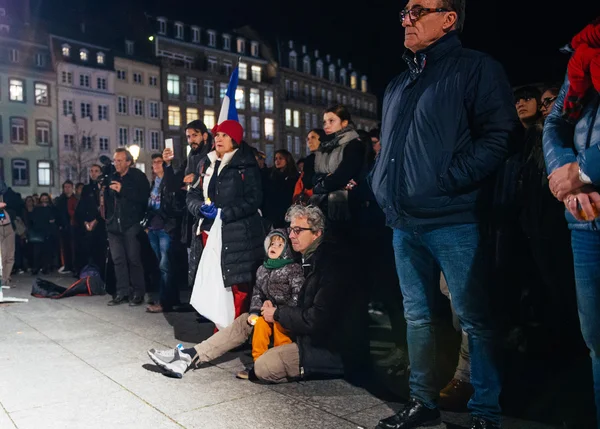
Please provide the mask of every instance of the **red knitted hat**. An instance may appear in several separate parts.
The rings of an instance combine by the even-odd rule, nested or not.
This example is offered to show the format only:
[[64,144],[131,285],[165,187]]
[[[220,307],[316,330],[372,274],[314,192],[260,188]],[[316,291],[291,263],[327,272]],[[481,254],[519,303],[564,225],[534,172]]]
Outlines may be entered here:
[[240,144],[243,138],[243,128],[239,122],[232,120],[227,120],[216,126],[211,130],[214,137],[218,131],[226,134],[230,136],[237,144]]

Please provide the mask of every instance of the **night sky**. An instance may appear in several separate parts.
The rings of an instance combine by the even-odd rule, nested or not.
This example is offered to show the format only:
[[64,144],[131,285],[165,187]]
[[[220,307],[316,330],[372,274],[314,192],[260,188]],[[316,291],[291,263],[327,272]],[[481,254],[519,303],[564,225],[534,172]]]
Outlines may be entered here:
[[[321,55],[330,53],[346,62],[352,62],[355,68],[368,75],[372,89],[380,98],[389,80],[405,68],[401,58],[403,51],[403,31],[398,18],[398,12],[406,3],[392,0],[375,0],[350,2],[314,0],[265,0],[261,1],[241,0],[207,1],[197,0],[32,0],[32,8],[48,18],[63,19],[83,16],[89,21],[112,28],[116,20],[122,21],[120,26],[136,26],[135,17],[145,11],[154,15],[159,14],[191,24],[220,29],[234,28],[248,24],[266,36],[283,40],[293,39],[299,44],[306,44],[311,50],[319,48]],[[548,1],[536,0],[468,0],[465,27],[462,38],[464,46],[489,53],[502,63],[513,85],[540,82],[562,81],[568,58],[557,51],[578,31],[600,14],[600,1],[562,2],[555,6]],[[365,6],[347,7],[352,4]]]

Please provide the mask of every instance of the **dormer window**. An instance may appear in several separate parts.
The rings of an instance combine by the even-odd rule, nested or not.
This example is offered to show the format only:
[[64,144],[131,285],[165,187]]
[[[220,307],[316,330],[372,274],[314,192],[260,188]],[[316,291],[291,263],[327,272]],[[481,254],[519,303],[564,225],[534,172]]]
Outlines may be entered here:
[[304,73],[309,74],[311,73],[311,65],[310,58],[307,56],[305,56],[303,60],[303,71]]
[[347,83],[346,71],[343,67],[341,70],[340,68],[340,84],[344,85],[344,87]]
[[352,89],[357,89],[357,76],[356,72],[353,72],[350,77],[350,85]]
[[214,31],[210,30],[208,32],[208,46],[211,47],[216,47],[216,34]]
[[231,36],[227,35],[223,35],[223,49],[229,51],[231,50]]
[[88,59],[88,51],[85,49],[81,49],[80,52],[80,60],[83,61],[87,61]]
[[133,55],[134,53],[134,42],[129,40],[127,40],[125,41],[126,49],[126,54],[129,55]]
[[196,26],[193,26],[191,27],[192,31],[192,39],[193,43],[200,43],[200,28]]
[[159,26],[158,33],[161,34],[165,35],[167,31],[167,20],[164,18],[159,18],[157,19]]
[[244,54],[245,52],[245,40],[242,38],[238,38],[237,41],[237,52],[241,54]]
[[179,22],[175,22],[175,37],[178,39],[182,39],[184,38],[184,34],[183,23]]
[[363,75],[361,79],[361,91],[365,93],[368,91],[367,76]]
[[297,70],[297,56],[294,50],[289,53],[289,67],[294,70]]
[[258,42],[252,42],[251,45],[251,55],[254,57],[258,57],[259,55],[259,46]]
[[336,75],[335,70],[335,65],[331,64],[329,67],[329,80],[333,82],[335,82]]
[[97,63],[100,65],[104,65],[105,63],[105,54],[101,52],[97,53]]
[[71,49],[69,45],[67,44],[63,44],[62,47],[62,55],[65,57],[70,57],[70,49]]
[[322,78],[323,78],[323,64],[322,60],[318,60],[316,66],[316,73],[317,77]]

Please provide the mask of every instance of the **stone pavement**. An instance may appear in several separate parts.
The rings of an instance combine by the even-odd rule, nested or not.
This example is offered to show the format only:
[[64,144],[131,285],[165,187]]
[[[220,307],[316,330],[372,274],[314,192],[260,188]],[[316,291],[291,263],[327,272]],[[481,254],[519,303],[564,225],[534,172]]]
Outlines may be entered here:
[[[147,349],[172,347],[178,343],[192,345],[209,336],[214,328],[208,323],[197,323],[193,312],[159,315],[145,313],[144,306],[131,308],[127,305],[106,307],[109,297],[75,297],[58,300],[40,299],[30,296],[33,277],[23,275],[14,277],[16,288],[4,291],[6,295],[31,299],[28,303],[0,304],[0,429],[128,428],[153,429],[188,428],[208,429],[289,428],[374,428],[379,419],[395,412],[402,405],[397,402],[388,402],[342,380],[300,382],[274,386],[261,385],[236,379],[234,375],[250,359],[248,351],[229,353],[216,363],[188,373],[181,380],[164,377],[146,354]],[[506,418],[505,429],[546,429],[552,426]],[[468,415],[446,413],[444,417],[447,427],[454,429],[467,426]],[[65,287],[72,279],[55,275],[47,278]]]

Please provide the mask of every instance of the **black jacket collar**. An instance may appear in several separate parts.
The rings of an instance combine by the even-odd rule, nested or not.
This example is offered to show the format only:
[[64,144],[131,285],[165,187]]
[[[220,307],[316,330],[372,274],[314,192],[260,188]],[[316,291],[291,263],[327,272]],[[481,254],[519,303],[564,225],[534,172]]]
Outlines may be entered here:
[[453,30],[448,33],[426,48],[413,54],[413,53],[407,49],[403,55],[404,60],[408,65],[411,78],[416,79],[424,69],[427,63],[431,64],[446,56],[450,52],[462,46],[457,31]]

